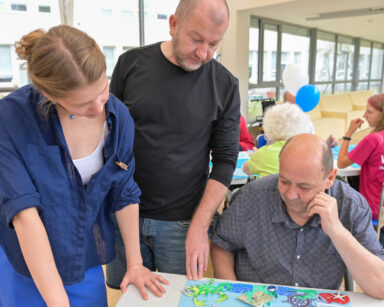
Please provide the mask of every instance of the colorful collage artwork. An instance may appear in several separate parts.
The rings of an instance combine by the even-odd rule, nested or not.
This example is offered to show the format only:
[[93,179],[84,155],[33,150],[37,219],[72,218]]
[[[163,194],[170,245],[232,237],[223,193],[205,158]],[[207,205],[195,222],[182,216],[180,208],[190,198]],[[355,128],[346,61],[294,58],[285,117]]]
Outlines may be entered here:
[[209,281],[187,281],[180,300],[178,307],[194,307],[198,306],[219,307],[245,307],[249,306],[266,307],[334,307],[340,306],[351,307],[350,299],[345,293],[334,291],[324,291],[309,289],[290,288],[290,287],[270,285],[259,285],[235,283],[231,283],[227,282],[223,283],[216,282],[212,279]]

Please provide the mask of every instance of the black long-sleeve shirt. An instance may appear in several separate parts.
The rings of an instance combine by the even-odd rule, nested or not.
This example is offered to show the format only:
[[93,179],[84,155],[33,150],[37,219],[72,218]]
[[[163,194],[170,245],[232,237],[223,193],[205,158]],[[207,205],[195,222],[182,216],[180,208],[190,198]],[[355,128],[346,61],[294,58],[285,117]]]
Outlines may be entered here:
[[[168,220],[181,220],[190,219],[202,196],[208,177],[229,186],[236,163],[238,153],[239,135],[240,102],[237,79],[217,61],[213,60],[194,71],[188,72],[167,60],[161,51],[159,43],[131,50],[121,55],[113,73],[111,84],[111,92],[124,102],[128,107],[135,122],[135,135],[134,150],[136,162],[135,179],[142,191],[140,210],[140,217]],[[213,169],[209,175],[209,155],[211,149]]]

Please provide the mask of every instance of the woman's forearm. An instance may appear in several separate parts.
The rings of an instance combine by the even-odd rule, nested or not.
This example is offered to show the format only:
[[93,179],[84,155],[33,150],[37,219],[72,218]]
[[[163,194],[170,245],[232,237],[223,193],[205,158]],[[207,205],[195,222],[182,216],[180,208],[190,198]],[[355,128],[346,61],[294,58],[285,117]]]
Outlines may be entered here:
[[140,251],[139,230],[139,211],[138,204],[132,204],[116,212],[116,217],[125,247],[126,255],[127,269],[132,266],[138,264],[142,264],[142,259]]
[[49,241],[46,231],[36,208],[32,207],[19,212],[13,219],[13,225],[15,229],[23,255],[34,282],[44,300],[48,306],[69,306],[69,301],[60,276],[57,269]]

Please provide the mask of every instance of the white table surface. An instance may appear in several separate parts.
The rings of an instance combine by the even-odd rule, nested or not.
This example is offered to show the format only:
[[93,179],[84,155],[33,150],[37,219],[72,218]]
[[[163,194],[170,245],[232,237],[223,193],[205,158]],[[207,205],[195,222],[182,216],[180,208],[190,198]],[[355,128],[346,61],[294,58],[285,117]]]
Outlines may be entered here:
[[[121,297],[115,307],[132,307],[130,306],[139,307],[143,306],[170,307],[177,307],[181,296],[181,292],[184,288],[187,279],[185,275],[168,274],[164,273],[158,273],[170,282],[170,286],[165,286],[167,291],[162,298],[158,298],[151,293],[149,293],[150,298],[146,301],[143,300],[136,286],[130,285],[125,293]],[[370,297],[362,293],[351,292],[347,292],[351,300],[352,307],[384,307],[384,300],[381,300]],[[202,279],[208,281],[210,279]]]
[[[343,176],[341,177],[356,176],[360,175],[361,170],[360,166],[359,168],[351,167],[353,166],[349,166],[347,167],[342,169],[338,169],[338,175]],[[337,168],[337,160],[334,160],[334,167]]]

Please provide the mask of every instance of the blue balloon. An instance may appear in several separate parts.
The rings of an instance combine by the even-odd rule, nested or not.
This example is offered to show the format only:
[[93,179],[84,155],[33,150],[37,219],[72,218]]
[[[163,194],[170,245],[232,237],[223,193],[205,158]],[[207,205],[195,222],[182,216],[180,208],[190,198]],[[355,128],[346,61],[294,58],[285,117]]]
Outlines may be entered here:
[[312,110],[316,107],[320,99],[320,92],[319,90],[316,86],[309,84],[301,87],[298,91],[296,97],[296,104],[305,112],[311,111]]

